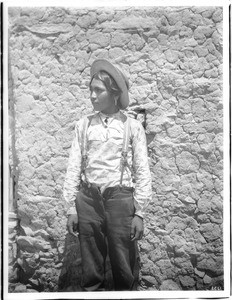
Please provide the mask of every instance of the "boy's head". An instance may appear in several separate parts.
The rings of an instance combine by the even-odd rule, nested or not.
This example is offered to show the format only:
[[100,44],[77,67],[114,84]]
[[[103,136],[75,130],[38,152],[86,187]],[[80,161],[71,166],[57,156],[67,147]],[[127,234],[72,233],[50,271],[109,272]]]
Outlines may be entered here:
[[[108,61],[104,59],[98,59],[93,62],[90,72],[91,76],[90,89],[93,82],[93,80],[97,80],[102,82],[112,98],[112,101],[114,101],[120,109],[125,109],[129,104],[129,97],[128,93],[129,85],[128,80],[124,74],[116,67],[113,65]],[[115,101],[116,98],[116,102]]]

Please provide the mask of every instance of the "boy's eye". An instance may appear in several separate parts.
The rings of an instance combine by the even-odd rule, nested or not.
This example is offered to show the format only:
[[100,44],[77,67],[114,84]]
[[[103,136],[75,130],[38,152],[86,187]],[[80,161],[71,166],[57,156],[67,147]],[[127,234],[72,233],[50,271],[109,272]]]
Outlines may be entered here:
[[93,92],[93,91],[98,94],[104,91],[102,90],[104,89],[98,88],[90,88],[90,91]]

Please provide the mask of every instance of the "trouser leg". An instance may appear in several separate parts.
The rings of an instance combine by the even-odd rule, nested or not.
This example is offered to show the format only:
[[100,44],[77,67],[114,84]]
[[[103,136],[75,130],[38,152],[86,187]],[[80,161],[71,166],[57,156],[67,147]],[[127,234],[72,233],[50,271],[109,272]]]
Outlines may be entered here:
[[138,267],[137,245],[134,241],[132,242],[130,238],[131,226],[132,220],[134,216],[134,205],[132,189],[128,188],[122,188],[119,187],[115,188],[108,188],[103,195],[105,199],[104,206],[105,204],[106,222],[109,250],[109,254],[111,262],[113,276],[114,280],[115,290],[134,290],[136,279],[136,275],[134,272]]
[[82,189],[79,194],[77,198],[76,204],[79,221],[79,235],[81,252],[82,260],[82,285],[83,289],[88,291],[99,290],[103,289],[104,285],[105,275],[105,260],[107,252],[105,237],[104,222],[104,208],[102,204],[102,200],[100,195],[96,189],[91,189],[87,192]]

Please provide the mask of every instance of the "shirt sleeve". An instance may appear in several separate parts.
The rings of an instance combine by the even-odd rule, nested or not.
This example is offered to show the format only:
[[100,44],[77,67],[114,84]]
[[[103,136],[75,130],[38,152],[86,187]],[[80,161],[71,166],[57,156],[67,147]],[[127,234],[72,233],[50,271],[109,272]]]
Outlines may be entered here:
[[136,126],[130,126],[133,128],[132,137],[133,161],[133,166],[135,181],[134,202],[135,200],[135,214],[143,218],[147,207],[152,197],[152,192],[151,175],[149,167],[148,155],[147,150],[147,144],[146,137],[144,129],[139,121],[134,120],[132,121],[136,121]]
[[81,152],[80,140],[79,127],[79,123],[77,123],[75,127],[75,136],[73,141],[72,144],[69,157],[67,170],[64,183],[63,195],[68,204],[68,209],[67,214],[74,214],[76,213],[75,202],[76,197],[79,189],[81,173],[81,163],[82,159]]

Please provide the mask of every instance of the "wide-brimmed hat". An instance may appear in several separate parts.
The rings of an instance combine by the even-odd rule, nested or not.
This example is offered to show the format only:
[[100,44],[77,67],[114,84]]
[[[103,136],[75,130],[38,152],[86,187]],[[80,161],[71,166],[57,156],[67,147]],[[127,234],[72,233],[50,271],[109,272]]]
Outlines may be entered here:
[[106,59],[98,59],[93,62],[93,63],[90,70],[91,80],[94,75],[100,71],[104,71],[111,75],[115,81],[122,92],[119,99],[121,108],[124,109],[129,105],[129,96],[128,92],[129,86],[129,82],[127,78],[122,72],[121,70],[120,70]]

